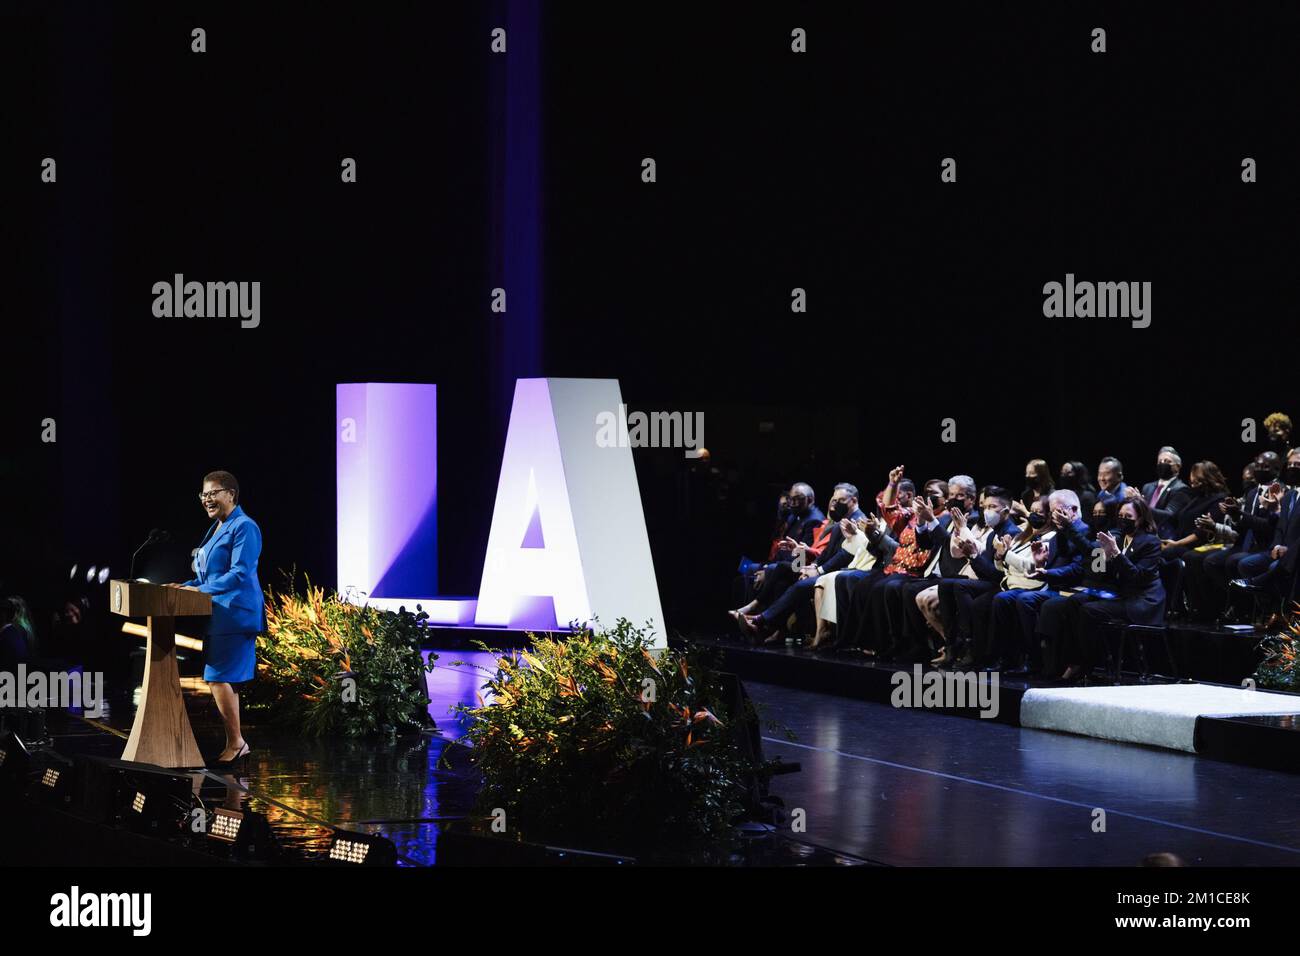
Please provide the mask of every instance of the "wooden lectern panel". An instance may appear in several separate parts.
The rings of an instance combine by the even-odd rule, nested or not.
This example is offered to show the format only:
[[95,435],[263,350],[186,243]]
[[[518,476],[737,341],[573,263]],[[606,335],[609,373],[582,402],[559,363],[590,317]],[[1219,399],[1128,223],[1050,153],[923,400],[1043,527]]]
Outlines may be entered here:
[[146,617],[148,628],[147,654],[140,698],[131,733],[121,759],[171,768],[202,767],[203,761],[189,722],[179,681],[175,641],[175,616],[211,615],[211,597],[205,593],[148,583],[113,580],[109,588],[110,609],[115,614]]
[[109,596],[111,612],[129,617],[164,617],[206,615],[211,615],[211,597],[207,593],[149,583],[116,580],[110,581]]

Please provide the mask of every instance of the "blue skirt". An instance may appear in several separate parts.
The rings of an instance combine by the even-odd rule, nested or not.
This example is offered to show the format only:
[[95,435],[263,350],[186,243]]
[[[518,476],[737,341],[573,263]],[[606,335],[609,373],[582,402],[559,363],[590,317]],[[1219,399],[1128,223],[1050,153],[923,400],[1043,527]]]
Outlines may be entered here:
[[253,679],[255,671],[255,632],[244,633],[207,635],[204,644],[205,665],[204,680],[208,682],[242,683]]

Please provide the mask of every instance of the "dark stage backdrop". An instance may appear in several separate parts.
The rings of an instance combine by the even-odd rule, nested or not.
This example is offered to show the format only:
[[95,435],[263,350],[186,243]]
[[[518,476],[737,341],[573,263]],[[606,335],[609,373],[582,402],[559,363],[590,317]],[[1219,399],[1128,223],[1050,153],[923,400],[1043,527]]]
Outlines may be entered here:
[[[334,584],[334,383],[351,380],[431,381],[440,384],[440,563],[443,593],[476,593],[514,374],[617,377],[632,409],[704,412],[710,466],[687,463],[679,450],[638,450],[638,470],[669,624],[685,628],[712,621],[742,549],[758,558],[780,486],[808,479],[824,500],[839,479],[874,492],[895,463],[919,478],[963,472],[1019,490],[1025,459],[1122,457],[1132,480],[1149,481],[1159,445],[1218,461],[1233,482],[1257,448],[1241,443],[1241,419],[1300,410],[1294,385],[1298,14],[1290,4],[1183,4],[1175,16],[1113,4],[894,13],[868,5],[653,5],[629,19],[587,5],[495,2],[268,13],[263,7],[136,8],[20,5],[6,15],[0,49],[6,72],[4,397],[5,401],[3,579],[33,593],[76,561],[120,567],[152,526],[197,541],[206,524],[193,495],[205,470],[234,470],[265,533],[264,581],[291,565]],[[199,280],[261,280],[262,326],[244,331],[232,320],[153,318],[151,285],[178,272]],[[1151,327],[1137,330],[1121,319],[1044,319],[1042,287],[1070,273],[1085,281],[1151,281]],[[507,276],[539,274],[541,285],[503,316],[489,311],[489,292]],[[58,157],[58,185],[39,183],[40,159]],[[358,158],[358,184],[339,183],[342,157]],[[507,28],[508,54],[492,55],[489,32]],[[189,52],[193,26],[208,30],[208,53]],[[1258,183],[1241,182],[1242,158],[1258,161]],[[957,183],[939,181],[944,157],[957,160]],[[1107,29],[1107,52],[1091,53],[1093,27]],[[58,442],[40,442],[42,419],[56,419]],[[790,312],[793,288],[806,289],[807,313]],[[807,30],[807,53],[791,52],[793,28]],[[657,183],[641,182],[644,158],[656,160]],[[957,441],[941,441],[941,421],[952,418]],[[535,184],[519,168],[535,150]]]

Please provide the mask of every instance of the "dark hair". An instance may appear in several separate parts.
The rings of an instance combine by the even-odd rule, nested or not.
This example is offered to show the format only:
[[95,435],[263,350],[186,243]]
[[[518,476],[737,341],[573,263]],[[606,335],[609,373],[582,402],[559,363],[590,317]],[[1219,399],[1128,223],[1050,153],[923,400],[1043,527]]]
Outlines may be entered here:
[[[1047,463],[1044,459],[1037,458],[1029,461],[1026,466],[1031,469],[1036,479],[1036,485],[1032,490],[1049,495],[1056,488]],[[1027,486],[1026,491],[1031,490]]]
[[835,485],[833,491],[839,490],[843,490],[847,493],[849,497],[858,498],[858,489],[854,484],[843,482]]
[[911,479],[905,478],[900,480],[897,486],[897,491],[901,492],[905,490],[911,492],[914,496],[916,492],[915,484]]
[[1113,466],[1121,479],[1123,478],[1124,470],[1121,461],[1117,458],[1113,456],[1107,456],[1101,459],[1100,464],[1103,466],[1109,463]]
[[980,492],[980,497],[1000,499],[1008,507],[1013,499],[1010,493],[1005,487],[994,485],[986,485]]
[[1134,508],[1136,515],[1136,528],[1137,532],[1157,533],[1157,525],[1151,507],[1143,497],[1138,496],[1126,500],[1119,505],[1119,512],[1126,505],[1130,505]]
[[1072,487],[1067,490],[1073,490],[1077,493],[1087,492],[1096,493],[1096,488],[1091,473],[1087,466],[1082,461],[1069,461],[1064,464],[1069,465],[1072,473],[1071,478]]
[[937,479],[930,479],[924,482],[923,489],[928,488],[932,485],[939,485],[939,496],[946,500],[948,498],[949,488],[947,480],[935,478]]
[[1204,460],[1193,464],[1190,474],[1200,471],[1203,481],[1212,492],[1225,494],[1228,490],[1227,482],[1218,465],[1211,460]]
[[240,491],[238,481],[232,473],[222,470],[216,470],[210,472],[203,477],[203,483],[212,482],[218,484],[223,488],[231,490],[233,494],[235,503],[238,504]]

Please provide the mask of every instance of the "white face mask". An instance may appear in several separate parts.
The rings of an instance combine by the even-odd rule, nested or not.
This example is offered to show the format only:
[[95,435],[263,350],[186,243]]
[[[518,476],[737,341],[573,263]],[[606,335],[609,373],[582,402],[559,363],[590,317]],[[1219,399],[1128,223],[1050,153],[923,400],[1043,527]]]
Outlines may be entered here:
[[1001,514],[1000,510],[994,509],[985,509],[983,514],[985,526],[989,528],[995,528],[1000,522],[1000,518]]

